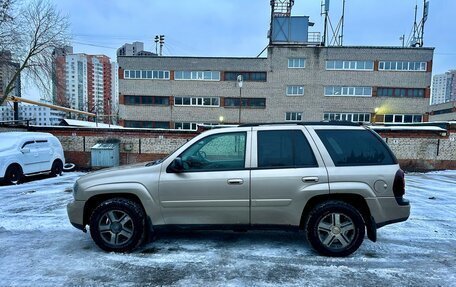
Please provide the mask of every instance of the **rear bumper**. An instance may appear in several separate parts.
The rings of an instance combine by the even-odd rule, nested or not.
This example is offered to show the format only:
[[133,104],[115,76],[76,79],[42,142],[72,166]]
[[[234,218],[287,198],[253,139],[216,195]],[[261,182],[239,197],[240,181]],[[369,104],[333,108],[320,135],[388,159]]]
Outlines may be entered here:
[[373,219],[375,222],[376,229],[382,227],[386,225],[400,222],[405,221],[409,218],[411,206],[408,200],[402,199],[399,204],[395,197],[385,197],[383,198],[373,198],[365,199],[368,205]]
[[74,200],[76,201],[70,202],[67,206],[67,212],[69,219],[70,223],[75,227],[81,230],[86,231],[85,229],[84,218],[84,211],[85,201],[80,201]]

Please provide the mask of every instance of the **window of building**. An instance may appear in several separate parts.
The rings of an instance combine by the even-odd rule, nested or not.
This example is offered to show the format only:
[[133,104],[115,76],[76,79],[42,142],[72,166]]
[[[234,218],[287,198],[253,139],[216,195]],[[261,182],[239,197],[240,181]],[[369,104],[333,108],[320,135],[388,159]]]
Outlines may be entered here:
[[415,88],[394,88],[384,87],[381,87],[377,88],[377,96],[382,97],[382,96],[387,97],[424,97],[425,93],[425,89]]
[[129,95],[125,95],[124,100],[125,98],[125,105],[157,105],[168,106],[169,104],[169,97],[159,96],[145,96]]
[[214,126],[218,124],[210,123],[204,123],[186,122],[176,122],[174,123],[174,127],[175,129],[190,130],[197,130],[199,124],[200,125]]
[[324,88],[325,97],[326,96],[372,96],[372,87],[349,86],[328,86]]
[[369,113],[350,113],[330,112],[325,112],[324,115],[323,120],[330,121],[341,121],[362,122],[370,122],[371,120],[371,114]]
[[384,122],[387,123],[415,123],[422,122],[423,118],[422,115],[414,114],[387,114],[385,115],[384,116]]
[[[242,98],[242,107],[245,108],[259,109],[267,107],[266,106],[266,99],[264,98]],[[240,105],[240,99],[238,98],[225,98],[224,103],[224,107],[239,107]]]
[[379,70],[382,71],[426,71],[427,67],[427,63],[425,62],[420,62],[398,61],[380,61],[379,64]]
[[351,61],[343,60],[327,60],[326,63],[326,70],[354,70],[369,71],[373,71],[374,62],[372,61],[355,61],[349,60]]
[[266,82],[267,80],[267,73],[265,72],[238,72],[228,71],[224,73],[224,81],[237,81],[237,79],[238,75],[242,75],[243,79],[243,81],[249,81]]
[[166,70],[124,70],[124,78],[127,79],[162,79],[169,80],[170,78],[170,72]]
[[174,96],[174,105],[177,106],[197,106],[214,107],[218,107],[220,106],[220,102],[218,97],[180,97],[176,96],[175,98]]
[[134,128],[160,128],[169,129],[170,127],[169,122],[161,121],[139,121],[125,120],[125,127]]
[[244,169],[245,165],[246,136],[246,132],[237,132],[233,133],[224,133],[207,136],[197,142],[184,151],[180,156],[184,164],[184,171],[199,171],[203,170],[208,171],[235,170]]
[[304,94],[304,87],[302,86],[296,86],[292,85],[294,86],[287,86],[286,95],[289,96],[303,96]]
[[318,135],[328,151],[333,161],[336,166],[356,166],[379,165],[385,165],[396,164],[395,158],[387,148],[386,144],[383,143],[380,138],[375,135],[370,131],[366,130],[316,130],[317,135]]
[[446,109],[438,110],[432,112],[433,115],[445,114],[449,113],[456,112],[456,110],[453,109],[455,108],[450,108]]
[[289,58],[288,61],[288,68],[305,68],[305,59],[303,58]]
[[285,121],[302,121],[302,112],[286,112],[285,115]]
[[298,130],[282,130],[278,131],[257,131],[258,143],[258,168],[287,168],[310,167],[314,167],[318,166],[315,157],[309,144],[302,131]]
[[220,72],[218,71],[175,71],[174,75],[174,79],[177,80],[194,80],[213,81],[220,81]]

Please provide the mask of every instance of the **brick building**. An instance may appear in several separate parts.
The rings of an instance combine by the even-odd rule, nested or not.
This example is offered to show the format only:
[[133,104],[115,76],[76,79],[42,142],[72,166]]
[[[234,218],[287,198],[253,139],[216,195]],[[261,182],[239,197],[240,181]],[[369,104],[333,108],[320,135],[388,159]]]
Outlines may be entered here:
[[[267,58],[186,57],[118,56],[119,70],[120,113],[121,123],[127,127],[154,127],[188,129],[195,129],[197,123],[239,123],[239,113],[242,122],[346,120],[353,121],[387,123],[407,123],[428,121],[427,113],[430,95],[433,48],[365,47],[331,47],[290,44],[270,44]],[[236,81],[240,74],[243,78],[243,86],[239,88]]]

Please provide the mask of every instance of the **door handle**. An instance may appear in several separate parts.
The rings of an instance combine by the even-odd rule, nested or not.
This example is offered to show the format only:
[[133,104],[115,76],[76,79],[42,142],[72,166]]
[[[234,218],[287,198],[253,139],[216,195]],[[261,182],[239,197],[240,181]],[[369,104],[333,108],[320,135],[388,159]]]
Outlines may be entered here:
[[319,178],[317,177],[304,177],[303,176],[302,181],[307,183],[310,182],[318,182],[319,180]]
[[243,184],[244,180],[243,182],[243,179],[228,179],[227,182],[228,184],[235,185],[239,185]]

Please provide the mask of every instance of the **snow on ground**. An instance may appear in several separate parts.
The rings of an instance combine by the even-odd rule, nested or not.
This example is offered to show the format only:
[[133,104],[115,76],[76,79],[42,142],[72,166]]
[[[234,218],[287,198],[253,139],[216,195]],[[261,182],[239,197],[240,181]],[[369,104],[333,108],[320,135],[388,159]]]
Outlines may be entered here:
[[407,175],[407,196],[412,204],[412,213],[409,221],[387,226],[379,230],[377,244],[366,240],[356,253],[346,258],[329,258],[316,255],[311,249],[301,233],[270,231],[258,231],[243,233],[224,231],[179,232],[161,235],[153,242],[131,254],[106,253],[97,248],[88,235],[72,227],[66,217],[66,204],[72,199],[71,188],[74,182],[83,173],[67,173],[57,178],[43,178],[16,186],[0,186],[0,286],[58,286],[91,285],[97,286],[166,285],[189,286],[193,285],[212,286],[375,286],[456,286],[456,170],[431,173]]

